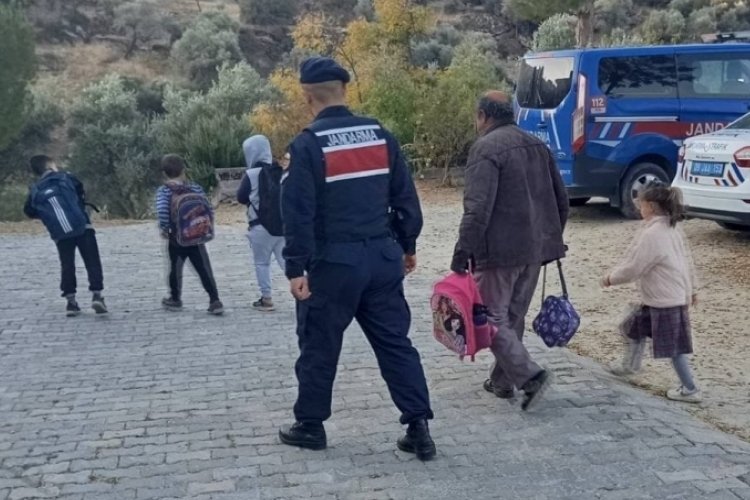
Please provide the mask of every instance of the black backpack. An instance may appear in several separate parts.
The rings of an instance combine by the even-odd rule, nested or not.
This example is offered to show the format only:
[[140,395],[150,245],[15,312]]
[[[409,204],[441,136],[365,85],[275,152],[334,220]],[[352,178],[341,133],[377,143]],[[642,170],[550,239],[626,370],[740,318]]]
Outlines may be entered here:
[[259,223],[273,236],[283,236],[283,225],[281,213],[281,180],[283,173],[283,169],[275,162],[272,164],[263,164],[259,173],[258,179],[259,199],[259,205],[256,209]]

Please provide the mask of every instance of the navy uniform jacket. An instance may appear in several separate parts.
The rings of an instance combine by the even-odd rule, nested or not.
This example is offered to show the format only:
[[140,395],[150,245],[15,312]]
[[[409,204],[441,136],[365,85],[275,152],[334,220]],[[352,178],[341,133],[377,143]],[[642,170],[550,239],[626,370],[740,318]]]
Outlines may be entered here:
[[346,107],[338,106],[323,110],[308,128],[295,138],[290,147],[291,164],[282,185],[282,210],[286,243],[284,251],[287,277],[291,279],[303,276],[326,244],[358,241],[389,236],[395,237],[406,254],[415,255],[417,238],[420,234],[423,222],[418,196],[398,143],[376,120],[353,115]]

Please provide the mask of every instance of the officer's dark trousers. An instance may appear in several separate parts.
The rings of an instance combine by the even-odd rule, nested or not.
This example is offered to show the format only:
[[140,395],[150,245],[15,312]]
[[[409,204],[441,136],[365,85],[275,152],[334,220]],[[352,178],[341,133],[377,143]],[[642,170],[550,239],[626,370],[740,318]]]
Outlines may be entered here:
[[312,266],[308,275],[312,296],[297,305],[300,356],[296,364],[296,373],[299,383],[298,399],[294,409],[296,419],[301,422],[317,422],[327,420],[331,414],[332,389],[343,339],[344,332],[354,319],[359,323],[374,351],[393,400],[402,414],[401,422],[405,424],[415,420],[432,418],[427,387],[419,355],[407,336],[411,318],[403,290],[403,254],[399,245],[389,238],[352,243],[328,244]]

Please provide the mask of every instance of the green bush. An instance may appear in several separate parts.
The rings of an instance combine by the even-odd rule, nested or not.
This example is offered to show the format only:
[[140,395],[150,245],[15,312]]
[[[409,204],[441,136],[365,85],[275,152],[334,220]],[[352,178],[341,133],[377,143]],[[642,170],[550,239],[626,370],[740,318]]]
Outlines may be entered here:
[[21,221],[26,219],[23,209],[26,198],[28,194],[28,189],[25,185],[18,183],[6,184],[0,187],[0,220],[5,221]]
[[207,89],[216,78],[218,68],[225,64],[233,64],[242,60],[242,55],[238,39],[237,26],[226,14],[214,12],[202,15],[185,31],[182,37],[175,44],[172,50],[172,55],[181,72],[192,82],[200,88]]
[[663,44],[678,43],[684,40],[686,33],[687,24],[684,16],[678,10],[658,10],[650,12],[641,25],[639,31],[640,35],[646,44]]
[[156,2],[148,0],[133,0],[121,4],[114,9],[114,28],[124,35],[125,59],[130,58],[141,45],[156,40],[169,38],[171,33],[174,29],[174,21],[160,9]]
[[417,109],[420,91],[419,84],[409,72],[408,68],[390,63],[386,58],[379,63],[380,70],[368,91],[363,104],[363,112],[369,115],[378,117],[402,144],[410,144],[414,141]]
[[557,14],[544,21],[539,27],[533,38],[533,49],[536,51],[543,51],[567,49],[576,47],[576,31],[577,17],[567,14]]
[[72,108],[69,122],[71,143],[70,169],[80,175],[86,186],[89,199],[94,203],[103,207],[108,215],[118,217],[141,218],[151,214],[153,190],[158,183],[157,157],[152,127],[148,117],[139,112],[136,93],[127,89],[123,79],[115,75],[111,75],[85,89]]
[[27,86],[35,72],[35,52],[33,31],[21,12],[12,6],[0,4],[0,71],[0,109],[2,113],[0,120],[0,148],[5,148],[14,137],[18,134],[24,123],[27,101]]
[[496,61],[481,49],[481,41],[475,38],[463,41],[456,50],[452,64],[446,71],[436,73],[420,96],[417,108],[419,109],[415,142],[410,150],[418,168],[426,167],[443,168],[447,174],[449,168],[463,165],[469,147],[475,138],[473,125],[476,105],[479,96],[487,90],[505,88],[496,68]]
[[54,129],[63,123],[63,112],[53,99],[40,89],[33,87],[31,93],[27,98],[27,113],[26,120],[20,132],[5,149],[0,150],[0,184],[23,179],[27,176],[29,158],[35,154],[41,153],[51,141],[51,135]]
[[212,169],[242,166],[244,162],[241,146],[242,142],[251,132],[248,116],[254,106],[270,96],[268,88],[256,71],[244,62],[232,67],[226,66],[220,69],[216,83],[207,92],[195,92],[171,88],[167,88],[164,106],[168,113],[154,124],[161,152],[181,154],[191,165],[202,170],[201,174],[190,173],[206,188],[212,187],[214,182]]
[[289,25],[293,24],[299,8],[299,0],[239,0],[242,23],[256,25]]

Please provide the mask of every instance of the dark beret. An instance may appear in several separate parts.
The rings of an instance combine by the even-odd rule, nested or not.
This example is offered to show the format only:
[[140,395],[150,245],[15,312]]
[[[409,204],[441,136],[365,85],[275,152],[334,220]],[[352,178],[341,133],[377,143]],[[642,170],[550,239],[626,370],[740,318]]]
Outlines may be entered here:
[[340,81],[346,84],[350,82],[350,76],[348,72],[333,59],[326,57],[312,57],[307,59],[301,64],[300,71],[300,83],[305,84],[314,84],[332,81]]

